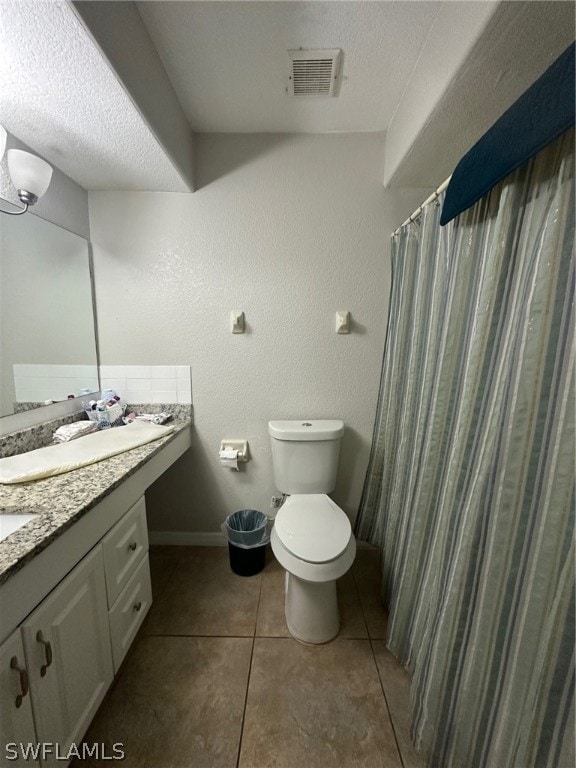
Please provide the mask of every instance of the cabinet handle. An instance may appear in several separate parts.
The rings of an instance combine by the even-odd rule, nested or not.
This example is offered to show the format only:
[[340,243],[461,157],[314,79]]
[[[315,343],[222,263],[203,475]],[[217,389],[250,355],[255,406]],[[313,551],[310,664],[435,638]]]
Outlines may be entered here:
[[29,689],[29,681],[27,672],[25,668],[18,665],[18,660],[16,656],[12,656],[10,663],[10,668],[14,670],[18,671],[20,680],[21,693],[16,696],[15,703],[16,708],[18,708],[22,705],[23,699],[28,693]]
[[134,604],[133,608],[136,612],[140,611],[140,610],[142,606],[142,602],[140,601],[138,601],[138,602]]
[[51,644],[49,641],[44,640],[42,631],[39,629],[36,635],[36,640],[40,643],[44,645],[46,663],[41,666],[40,673],[42,677],[46,675],[47,668],[51,666],[53,659]]
[[137,548],[137,542],[132,542],[132,543],[128,545],[128,549],[131,551],[135,551]]

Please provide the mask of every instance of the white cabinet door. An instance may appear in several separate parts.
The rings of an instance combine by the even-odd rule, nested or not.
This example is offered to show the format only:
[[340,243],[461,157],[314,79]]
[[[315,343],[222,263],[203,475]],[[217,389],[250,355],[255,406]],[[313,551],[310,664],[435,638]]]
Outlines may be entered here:
[[[22,625],[22,629],[30,682],[32,703],[38,742],[58,743],[60,754],[67,754],[71,744],[80,742],[113,678],[113,673],[103,561],[101,547],[97,545],[49,595]],[[45,764],[63,765],[49,757]]]
[[[23,750],[29,750],[28,744],[34,751],[37,741],[34,726],[29,688],[28,676],[25,662],[24,651],[20,630],[18,628],[0,647],[0,765],[8,765],[18,754],[20,764],[23,758]],[[38,762],[29,757],[25,765],[38,766]],[[34,752],[28,751],[29,756]]]

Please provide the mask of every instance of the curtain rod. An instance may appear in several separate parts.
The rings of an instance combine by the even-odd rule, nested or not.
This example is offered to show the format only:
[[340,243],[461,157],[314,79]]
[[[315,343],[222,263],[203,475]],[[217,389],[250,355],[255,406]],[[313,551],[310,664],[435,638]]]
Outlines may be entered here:
[[450,182],[451,176],[449,176],[415,211],[392,233],[392,236],[398,235],[401,229],[420,216],[424,207],[435,200],[446,188]]

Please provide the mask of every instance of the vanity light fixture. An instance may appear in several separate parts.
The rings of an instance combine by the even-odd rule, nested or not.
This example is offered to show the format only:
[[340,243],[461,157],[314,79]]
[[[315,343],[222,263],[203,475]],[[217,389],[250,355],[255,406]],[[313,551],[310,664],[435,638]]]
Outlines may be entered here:
[[[3,214],[18,215],[25,213],[30,206],[34,205],[46,191],[50,183],[53,170],[51,166],[41,158],[23,150],[15,149],[9,149],[7,153],[8,170],[12,182],[17,191],[19,199],[24,204],[25,208],[12,211],[0,209]],[[0,161],[4,154],[7,136],[6,130],[0,125]]]

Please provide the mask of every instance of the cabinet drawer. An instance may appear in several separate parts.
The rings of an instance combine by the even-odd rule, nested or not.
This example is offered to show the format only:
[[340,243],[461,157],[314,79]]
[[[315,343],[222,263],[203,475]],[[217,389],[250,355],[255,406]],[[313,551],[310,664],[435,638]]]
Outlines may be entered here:
[[150,607],[152,600],[149,560],[147,554],[137,568],[135,572],[109,612],[109,619],[114,667],[116,674],[130,646]]
[[106,585],[108,601],[108,607],[111,608],[135,571],[144,554],[148,551],[148,534],[147,529],[144,497],[142,497],[109,532],[102,540],[105,565]]

